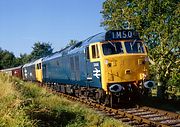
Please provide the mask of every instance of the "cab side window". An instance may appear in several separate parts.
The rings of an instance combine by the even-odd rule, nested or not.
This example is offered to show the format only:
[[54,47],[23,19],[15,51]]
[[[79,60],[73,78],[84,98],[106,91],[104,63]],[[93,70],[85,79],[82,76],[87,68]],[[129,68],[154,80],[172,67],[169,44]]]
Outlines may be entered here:
[[39,69],[39,65],[37,63],[36,65],[36,69]]
[[99,58],[99,54],[98,45],[96,44],[97,45],[92,45],[92,58]]
[[41,63],[39,63],[39,69],[41,69]]
[[38,70],[41,69],[41,63],[40,63],[36,65]]

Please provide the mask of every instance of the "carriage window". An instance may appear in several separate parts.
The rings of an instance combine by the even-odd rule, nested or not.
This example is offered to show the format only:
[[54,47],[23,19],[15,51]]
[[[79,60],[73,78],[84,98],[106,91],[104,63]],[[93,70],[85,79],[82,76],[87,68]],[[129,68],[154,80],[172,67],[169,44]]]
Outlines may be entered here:
[[127,53],[144,53],[144,48],[142,42],[125,42],[125,45]]
[[98,46],[97,45],[93,45],[92,48],[92,58],[99,58],[99,53]]
[[121,42],[109,42],[107,43],[102,45],[104,55],[108,55],[117,54],[123,53],[123,50]]

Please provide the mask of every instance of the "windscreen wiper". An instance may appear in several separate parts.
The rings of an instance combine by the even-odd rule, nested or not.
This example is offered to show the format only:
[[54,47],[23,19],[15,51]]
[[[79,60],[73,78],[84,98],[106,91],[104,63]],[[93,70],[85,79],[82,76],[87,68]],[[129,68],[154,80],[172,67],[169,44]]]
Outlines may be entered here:
[[111,41],[107,41],[115,48],[116,53],[117,51],[117,49],[115,43],[114,45]]

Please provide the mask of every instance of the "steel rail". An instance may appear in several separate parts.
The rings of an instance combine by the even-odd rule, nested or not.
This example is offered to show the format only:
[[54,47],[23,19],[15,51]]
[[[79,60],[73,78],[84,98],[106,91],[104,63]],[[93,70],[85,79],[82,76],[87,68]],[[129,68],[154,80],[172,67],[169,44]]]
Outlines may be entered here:
[[[125,123],[135,126],[139,126],[156,127],[168,127],[172,126],[176,127],[180,126],[180,115],[172,112],[162,110],[149,107],[141,106],[143,107],[139,106],[138,108],[118,109],[114,109],[91,101],[86,98],[81,98],[69,95],[64,93],[58,92],[54,90],[51,88],[45,87],[48,91],[53,93],[67,98],[73,101],[77,101],[83,103],[91,108],[93,108],[106,114],[107,115],[108,115],[115,118],[116,119],[120,120]],[[171,122],[165,122],[169,120],[171,120]],[[149,117],[148,115],[149,113]]]

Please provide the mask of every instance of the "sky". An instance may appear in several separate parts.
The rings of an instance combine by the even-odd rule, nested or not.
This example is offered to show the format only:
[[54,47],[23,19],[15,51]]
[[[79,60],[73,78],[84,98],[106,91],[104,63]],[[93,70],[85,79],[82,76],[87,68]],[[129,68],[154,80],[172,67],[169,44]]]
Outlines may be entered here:
[[56,51],[66,46],[70,40],[76,40],[80,41],[98,33],[105,31],[103,27],[100,27],[100,23],[103,19],[100,11],[102,11],[102,3],[106,0],[0,0],[0,46],[3,50],[7,50],[14,53],[15,57],[19,57],[20,53],[22,54],[27,53],[25,54],[30,54],[32,50],[33,44],[38,41],[43,42],[48,42],[52,44],[52,48]]

